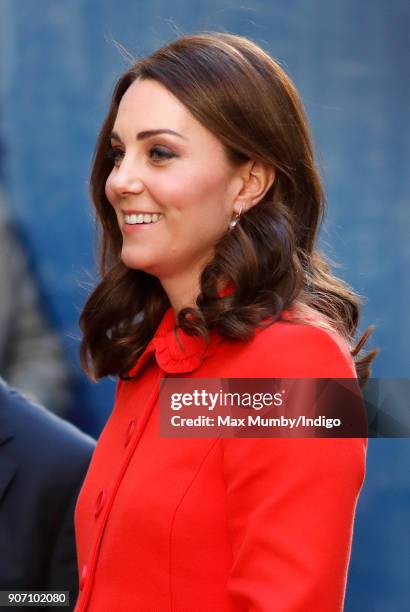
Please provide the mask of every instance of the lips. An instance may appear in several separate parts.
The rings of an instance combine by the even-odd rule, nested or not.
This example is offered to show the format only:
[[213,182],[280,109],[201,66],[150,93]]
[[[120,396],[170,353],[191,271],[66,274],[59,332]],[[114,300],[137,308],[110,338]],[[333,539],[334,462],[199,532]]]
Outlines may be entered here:
[[146,210],[130,209],[124,209],[120,211],[123,215],[136,214],[163,214],[159,211],[150,211]]
[[150,213],[139,211],[134,211],[120,211],[123,218],[122,223],[120,220],[120,228],[123,234],[131,234],[135,232],[139,232],[142,230],[150,230],[157,226],[164,216],[163,213]]
[[151,214],[147,213],[132,213],[130,214],[124,214],[124,220],[125,224],[129,225],[144,224],[150,224],[158,222],[164,215],[156,213]]

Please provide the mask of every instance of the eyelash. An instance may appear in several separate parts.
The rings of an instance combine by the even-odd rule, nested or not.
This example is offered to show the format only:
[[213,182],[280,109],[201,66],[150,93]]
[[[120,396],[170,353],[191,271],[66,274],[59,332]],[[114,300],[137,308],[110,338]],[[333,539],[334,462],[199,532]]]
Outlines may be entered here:
[[[119,159],[123,157],[124,153],[120,148],[109,147],[106,152],[106,158],[111,161],[114,165]],[[156,151],[161,153],[157,161],[160,161],[173,158],[173,157],[177,157],[173,152],[167,151],[162,148],[158,146],[154,146],[150,149],[149,153]]]

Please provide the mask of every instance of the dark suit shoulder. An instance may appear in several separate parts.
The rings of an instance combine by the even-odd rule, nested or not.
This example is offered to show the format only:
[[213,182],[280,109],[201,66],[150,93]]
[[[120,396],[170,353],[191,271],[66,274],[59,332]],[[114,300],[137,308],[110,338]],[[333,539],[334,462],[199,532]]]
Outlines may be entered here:
[[95,446],[95,441],[70,423],[48,411],[43,407],[32,402],[0,380],[0,436],[6,436],[14,438],[11,445],[14,449],[20,465],[26,461],[33,467],[41,468],[45,464],[53,471],[60,469],[65,472],[64,465],[72,473],[78,470],[83,471],[84,465],[88,463]]

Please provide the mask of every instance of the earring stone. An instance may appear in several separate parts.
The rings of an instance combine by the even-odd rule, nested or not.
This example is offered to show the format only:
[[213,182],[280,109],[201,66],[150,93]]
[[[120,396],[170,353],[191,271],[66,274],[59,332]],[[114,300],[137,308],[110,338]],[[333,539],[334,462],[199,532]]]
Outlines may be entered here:
[[232,230],[237,224],[239,220],[243,209],[243,205],[242,204],[239,213],[236,213],[235,217],[232,219],[231,220],[229,224],[229,229]]

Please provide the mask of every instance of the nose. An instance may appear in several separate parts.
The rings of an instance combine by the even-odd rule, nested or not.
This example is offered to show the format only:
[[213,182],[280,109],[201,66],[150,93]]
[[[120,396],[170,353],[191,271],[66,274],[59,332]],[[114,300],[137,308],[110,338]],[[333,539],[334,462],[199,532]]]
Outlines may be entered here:
[[141,193],[144,189],[144,184],[143,179],[136,163],[124,157],[119,166],[114,166],[107,180],[106,186],[106,190],[113,193],[115,196],[123,198],[130,194]]

